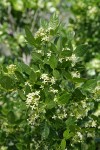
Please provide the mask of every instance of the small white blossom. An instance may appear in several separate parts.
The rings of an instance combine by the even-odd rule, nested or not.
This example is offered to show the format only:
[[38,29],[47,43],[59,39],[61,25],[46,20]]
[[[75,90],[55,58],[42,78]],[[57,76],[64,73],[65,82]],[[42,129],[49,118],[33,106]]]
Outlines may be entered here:
[[51,50],[48,54],[47,52],[47,55],[50,59],[51,54]]
[[28,85],[31,89],[32,85],[28,82],[29,81],[25,82],[25,85]]
[[54,84],[55,84],[55,80],[56,81],[54,77],[53,76],[50,80],[51,83]]
[[93,127],[96,127],[96,123],[93,119],[92,124],[91,126]]
[[80,139],[81,141],[83,137],[81,133],[79,132],[77,132],[77,134]]
[[80,78],[80,73],[78,71],[75,71],[71,72],[72,77]]
[[42,54],[42,50],[37,50],[37,54],[38,53]]
[[56,90],[52,88],[51,87],[50,92],[51,92],[55,94],[58,93],[58,90]]
[[62,63],[63,59],[64,58],[59,58],[59,62]]

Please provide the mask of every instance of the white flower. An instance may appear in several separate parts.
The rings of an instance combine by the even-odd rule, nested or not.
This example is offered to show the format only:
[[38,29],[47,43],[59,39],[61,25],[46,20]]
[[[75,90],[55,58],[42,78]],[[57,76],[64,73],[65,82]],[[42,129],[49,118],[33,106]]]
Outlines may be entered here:
[[31,89],[32,85],[28,82],[29,81],[25,82],[25,85],[28,85]]
[[53,76],[50,80],[51,83],[54,84],[55,84],[55,80],[56,81],[54,77]]
[[56,90],[52,88],[51,90],[50,88],[50,92],[54,93],[54,94],[58,93],[58,90]]
[[63,59],[64,58],[59,58],[59,62],[62,63]]
[[49,80],[48,74],[42,74],[40,79],[47,80]]
[[72,66],[74,66],[78,60],[80,58],[78,57],[74,54],[71,55],[73,56],[66,58],[72,61]]
[[51,50],[48,54],[47,52],[47,55],[50,59],[51,54]]
[[91,126],[93,127],[96,127],[96,123],[93,119],[92,124]]
[[83,137],[81,133],[79,132],[77,132],[77,134],[80,139],[81,141]]
[[56,119],[57,117],[58,116],[54,115],[53,114],[52,119]]
[[42,54],[42,50],[37,50],[37,54],[38,53]]
[[78,71],[75,71],[71,72],[72,77],[80,78],[80,73]]

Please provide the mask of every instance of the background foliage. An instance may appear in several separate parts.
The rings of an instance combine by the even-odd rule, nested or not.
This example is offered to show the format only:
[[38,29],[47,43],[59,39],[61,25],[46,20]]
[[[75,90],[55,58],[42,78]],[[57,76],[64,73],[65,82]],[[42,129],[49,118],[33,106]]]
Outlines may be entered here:
[[[4,0],[0,2],[0,115],[0,150],[31,150],[35,149],[40,150],[40,149],[47,150],[66,150],[64,149],[73,150],[88,150],[90,149],[95,150],[100,148],[99,141],[100,143],[100,121],[99,117],[100,113],[100,68],[100,41],[99,43],[100,31],[99,0],[80,0],[70,1],[55,0],[48,2],[49,1],[35,0],[28,1],[22,0]],[[55,11],[59,17],[59,19],[54,13]]]

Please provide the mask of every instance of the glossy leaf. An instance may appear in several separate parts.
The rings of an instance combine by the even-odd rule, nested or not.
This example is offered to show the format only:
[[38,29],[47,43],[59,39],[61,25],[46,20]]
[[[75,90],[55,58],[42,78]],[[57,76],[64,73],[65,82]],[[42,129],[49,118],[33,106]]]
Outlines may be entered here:
[[89,49],[89,46],[85,44],[81,44],[83,45],[80,45],[76,48],[74,52],[76,56],[81,57],[85,55]]

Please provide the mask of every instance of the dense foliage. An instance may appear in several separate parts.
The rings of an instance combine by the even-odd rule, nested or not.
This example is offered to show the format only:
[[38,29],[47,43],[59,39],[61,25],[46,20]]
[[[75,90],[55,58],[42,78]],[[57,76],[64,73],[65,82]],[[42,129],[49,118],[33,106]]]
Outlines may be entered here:
[[[0,26],[0,150],[76,150],[99,150],[100,146],[100,103],[100,73],[99,34],[100,32],[99,27],[99,0],[83,0],[77,1],[67,0],[54,0],[49,2],[40,0],[31,1],[19,0],[4,0],[0,2]],[[49,17],[53,12],[54,14]],[[57,14],[54,13],[56,10]]]

